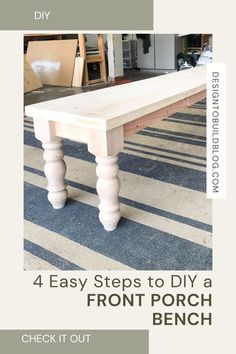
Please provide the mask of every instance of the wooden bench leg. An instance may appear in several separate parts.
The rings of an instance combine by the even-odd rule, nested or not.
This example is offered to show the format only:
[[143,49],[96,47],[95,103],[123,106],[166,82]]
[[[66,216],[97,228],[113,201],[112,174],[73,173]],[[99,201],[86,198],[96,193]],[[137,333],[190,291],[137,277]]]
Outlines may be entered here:
[[48,182],[47,190],[49,191],[48,195],[48,199],[54,208],[57,209],[64,207],[68,194],[66,187],[65,181],[66,165],[63,159],[64,155],[63,148],[63,142],[61,138],[56,138],[55,140],[48,142],[44,142],[42,146],[43,146],[44,150],[43,157],[45,161],[44,171]]
[[43,144],[44,152],[43,157],[45,161],[44,171],[48,182],[47,190],[49,191],[48,195],[48,199],[54,208],[58,209],[62,208],[65,204],[68,194],[66,187],[65,181],[66,165],[63,159],[64,155],[63,148],[63,140],[55,135],[55,130],[54,123],[52,122],[39,119],[34,119],[34,124],[35,134],[36,138],[40,140]]
[[118,157],[118,153],[123,150],[124,142],[123,126],[107,131],[97,131],[90,128],[90,134],[88,142],[88,149],[96,158],[97,165],[96,172],[98,178],[97,183],[97,190],[100,200],[99,209],[100,211],[99,218],[106,231],[111,231],[115,230],[120,219],[121,218],[120,205],[118,197],[120,188],[120,184],[118,176],[119,168],[117,163]]
[[100,198],[99,211],[100,209],[99,218],[104,227],[106,231],[111,231],[115,230],[120,219],[121,215],[120,208],[120,204],[118,198],[120,187],[120,182],[118,176],[119,168],[117,162],[118,157],[116,155],[112,156],[100,157],[98,155],[96,158],[97,165],[96,172],[98,177],[97,184],[97,191]]

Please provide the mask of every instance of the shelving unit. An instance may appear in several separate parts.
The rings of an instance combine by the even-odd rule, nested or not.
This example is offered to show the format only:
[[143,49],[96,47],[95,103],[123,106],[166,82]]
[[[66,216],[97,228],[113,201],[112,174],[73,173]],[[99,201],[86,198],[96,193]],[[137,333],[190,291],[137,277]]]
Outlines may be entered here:
[[[190,34],[183,37],[183,52],[185,53],[195,51],[200,52],[198,53],[202,52],[203,48],[205,43],[208,43],[209,39],[212,35],[210,34]],[[196,37],[199,36],[199,38]]]
[[137,40],[124,40],[122,41],[123,51],[123,67],[126,69],[136,68],[137,66]]

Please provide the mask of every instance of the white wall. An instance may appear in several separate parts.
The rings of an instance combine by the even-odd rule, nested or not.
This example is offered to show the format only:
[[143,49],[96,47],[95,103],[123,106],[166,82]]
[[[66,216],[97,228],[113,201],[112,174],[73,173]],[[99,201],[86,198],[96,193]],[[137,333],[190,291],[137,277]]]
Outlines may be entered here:
[[155,37],[155,63],[156,69],[175,69],[176,56],[175,49],[175,35],[173,34],[156,34]]
[[98,38],[97,34],[86,34],[86,36],[87,40],[86,45],[92,47],[98,47]]
[[124,75],[123,66],[123,58],[122,39],[122,35],[120,34],[107,34],[108,57],[108,73],[109,77],[111,80],[117,77],[123,76]]

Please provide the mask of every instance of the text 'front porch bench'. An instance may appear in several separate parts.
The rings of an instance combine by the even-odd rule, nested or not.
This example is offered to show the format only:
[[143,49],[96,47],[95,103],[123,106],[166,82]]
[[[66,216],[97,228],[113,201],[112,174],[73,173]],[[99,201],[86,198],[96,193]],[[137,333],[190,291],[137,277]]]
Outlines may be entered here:
[[97,192],[100,198],[99,211],[99,219],[107,231],[115,230],[121,216],[118,197],[120,186],[118,175],[119,170],[117,162],[118,153],[122,151],[125,138],[184,108],[206,97],[206,70],[204,66],[139,81],[66,97],[26,106],[25,111],[27,116],[33,117],[36,138],[42,141],[44,150],[43,158],[46,162],[44,169],[48,182],[48,198],[54,208],[58,209],[64,207],[68,194],[64,180],[66,167],[63,157],[63,146],[62,137],[87,144],[89,152],[95,155],[97,166],[96,170],[97,176]]

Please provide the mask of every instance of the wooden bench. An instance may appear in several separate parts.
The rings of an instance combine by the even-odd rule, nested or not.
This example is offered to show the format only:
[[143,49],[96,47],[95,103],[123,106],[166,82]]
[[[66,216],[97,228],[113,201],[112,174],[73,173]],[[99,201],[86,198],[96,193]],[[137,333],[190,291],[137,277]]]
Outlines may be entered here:
[[107,231],[115,230],[121,216],[118,197],[120,186],[118,175],[119,170],[117,162],[118,153],[122,151],[125,138],[154,123],[206,97],[206,72],[205,67],[196,67],[196,68],[126,84],[52,100],[27,106],[24,113],[34,119],[35,137],[43,142],[45,164],[44,169],[48,182],[48,198],[54,208],[58,209],[64,207],[68,194],[64,180],[66,167],[63,157],[63,144],[62,137],[88,144],[88,151],[95,155],[97,166],[96,170],[97,176],[97,191],[100,198],[99,211],[99,219]]

